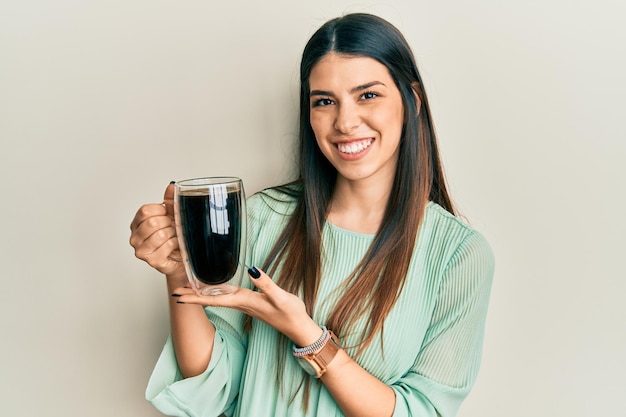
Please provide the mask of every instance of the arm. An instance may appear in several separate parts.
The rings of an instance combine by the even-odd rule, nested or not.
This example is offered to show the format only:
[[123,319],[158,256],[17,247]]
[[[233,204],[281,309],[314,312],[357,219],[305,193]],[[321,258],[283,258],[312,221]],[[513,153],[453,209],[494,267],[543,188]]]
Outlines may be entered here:
[[[214,326],[208,319],[202,306],[182,304],[178,302],[178,298],[169,296],[169,304],[171,335],[178,365],[183,378],[188,378],[202,374],[206,369],[211,359],[216,331]],[[168,294],[172,294],[176,288],[187,284],[187,280],[186,276],[167,276],[167,283]]]
[[320,378],[343,412],[347,417],[392,416],[395,402],[395,394],[392,388],[381,381],[366,371],[342,349],[330,363],[327,372]]
[[393,417],[427,416],[453,417],[473,385],[478,373],[481,358],[484,329],[491,286],[494,270],[494,258],[489,245],[479,233],[473,233],[465,238],[448,261],[442,277],[430,325],[425,335],[422,347],[412,368],[398,381],[392,385],[397,399]]

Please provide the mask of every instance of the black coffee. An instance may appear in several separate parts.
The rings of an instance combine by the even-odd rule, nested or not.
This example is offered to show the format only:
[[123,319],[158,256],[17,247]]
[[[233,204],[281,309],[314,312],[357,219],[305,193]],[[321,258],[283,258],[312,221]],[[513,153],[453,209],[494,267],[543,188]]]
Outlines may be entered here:
[[230,192],[216,196],[200,195],[196,194],[186,195],[179,195],[179,207],[182,229],[191,267],[196,277],[205,284],[215,285],[224,283],[231,279],[237,270],[240,252],[241,230],[241,192]]

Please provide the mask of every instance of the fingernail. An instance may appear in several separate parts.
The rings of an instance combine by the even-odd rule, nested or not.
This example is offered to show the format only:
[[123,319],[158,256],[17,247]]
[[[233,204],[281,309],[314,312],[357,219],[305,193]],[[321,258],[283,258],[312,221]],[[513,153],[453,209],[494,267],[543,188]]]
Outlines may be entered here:
[[179,300],[177,300],[176,303],[181,304],[186,304],[186,303]]
[[261,275],[260,271],[255,267],[254,266],[250,268],[249,268],[248,272],[251,277],[255,279],[258,279]]
[[177,182],[173,180],[172,181],[171,180],[169,184],[174,184]]
[[176,294],[174,293],[170,295],[173,297],[179,297],[182,295],[178,294]]

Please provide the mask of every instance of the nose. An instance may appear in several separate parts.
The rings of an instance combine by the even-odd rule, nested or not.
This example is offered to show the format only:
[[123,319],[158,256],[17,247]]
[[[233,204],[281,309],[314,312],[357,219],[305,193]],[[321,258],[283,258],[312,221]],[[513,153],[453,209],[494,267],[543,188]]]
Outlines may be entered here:
[[337,106],[337,111],[335,120],[334,124],[334,128],[338,131],[345,134],[351,133],[353,131],[361,124],[361,117],[358,110],[357,106],[353,103],[349,103],[343,102]]

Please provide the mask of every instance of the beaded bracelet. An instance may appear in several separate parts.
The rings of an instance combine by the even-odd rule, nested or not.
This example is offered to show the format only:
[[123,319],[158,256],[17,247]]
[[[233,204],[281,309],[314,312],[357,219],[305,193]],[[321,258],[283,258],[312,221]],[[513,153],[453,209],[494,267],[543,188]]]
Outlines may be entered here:
[[331,336],[326,326],[322,326],[323,333],[319,339],[312,344],[301,348],[299,348],[294,345],[292,349],[292,354],[297,357],[318,353],[326,344]]

